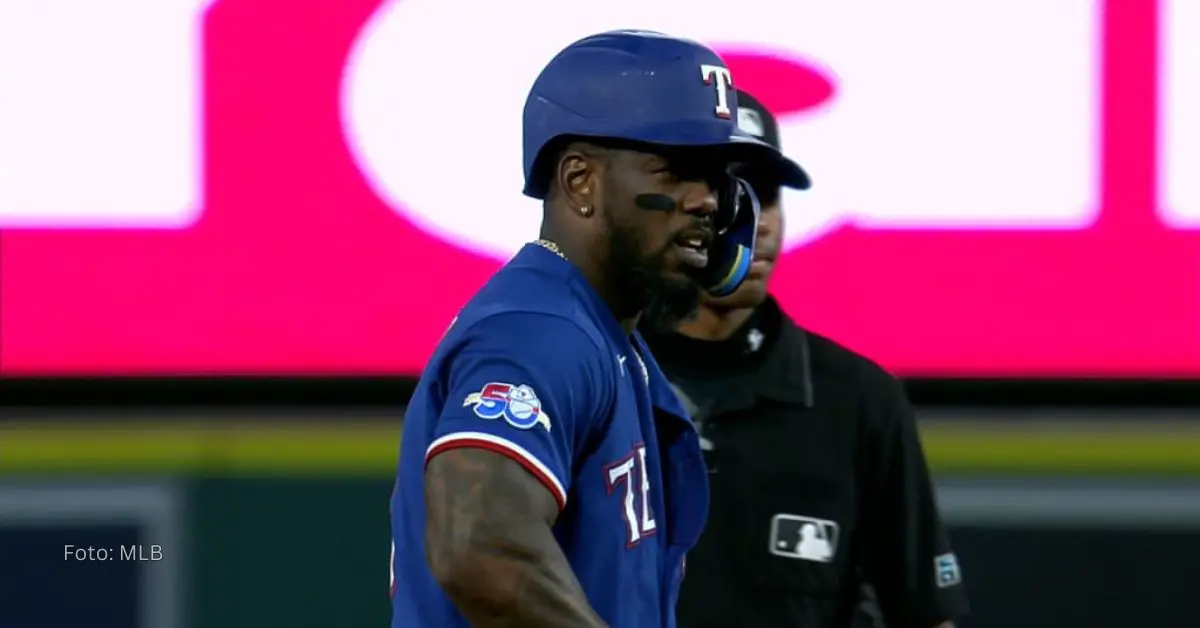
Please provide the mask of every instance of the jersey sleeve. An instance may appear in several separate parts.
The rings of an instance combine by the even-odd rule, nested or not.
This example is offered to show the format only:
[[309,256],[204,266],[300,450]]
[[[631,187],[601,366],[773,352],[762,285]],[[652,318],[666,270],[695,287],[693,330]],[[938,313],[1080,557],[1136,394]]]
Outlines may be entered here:
[[899,382],[889,377],[880,386],[881,400],[875,425],[870,428],[875,435],[873,456],[878,464],[868,502],[874,505],[867,541],[870,547],[865,552],[864,574],[874,590],[879,610],[885,625],[929,628],[964,617],[968,609],[961,571],[941,519],[931,478],[918,434],[914,413]]
[[505,313],[485,318],[463,332],[441,378],[445,383],[445,401],[425,457],[426,464],[437,455],[451,449],[464,447],[483,448],[506,456],[523,466],[551,492],[561,509],[565,506],[575,458],[608,411],[600,349],[573,321],[547,314]]

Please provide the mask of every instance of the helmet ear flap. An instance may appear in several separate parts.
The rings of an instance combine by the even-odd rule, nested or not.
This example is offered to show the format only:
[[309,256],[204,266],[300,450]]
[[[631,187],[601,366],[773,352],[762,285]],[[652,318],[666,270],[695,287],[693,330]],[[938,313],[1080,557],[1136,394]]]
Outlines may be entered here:
[[718,212],[732,217],[732,221],[723,227],[717,226],[719,234],[709,247],[709,263],[704,269],[696,274],[696,278],[711,295],[719,297],[730,294],[738,288],[749,275],[752,264],[761,209],[757,197],[749,183],[742,179],[731,176],[728,186],[724,186],[719,194],[725,204]]
[[733,177],[735,181],[735,185],[737,197],[735,204],[734,221],[739,214],[744,211],[752,212],[757,216],[761,214],[762,208],[761,200],[754,188],[747,180],[739,177]]
[[742,200],[742,180],[727,172],[720,181],[715,191],[717,199],[717,210],[713,219],[714,228],[718,234],[723,234],[734,222],[738,214]]
[[543,200],[548,196],[558,163],[572,138],[565,136],[559,136],[551,139],[538,149],[526,181],[524,194],[538,200]]

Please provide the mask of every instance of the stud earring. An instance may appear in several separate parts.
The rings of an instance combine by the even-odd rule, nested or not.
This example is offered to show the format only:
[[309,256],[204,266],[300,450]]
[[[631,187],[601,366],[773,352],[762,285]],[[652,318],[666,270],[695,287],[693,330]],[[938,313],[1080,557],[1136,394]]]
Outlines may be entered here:
[[584,206],[580,207],[579,212],[584,216],[590,216],[592,212],[591,208],[588,206]]

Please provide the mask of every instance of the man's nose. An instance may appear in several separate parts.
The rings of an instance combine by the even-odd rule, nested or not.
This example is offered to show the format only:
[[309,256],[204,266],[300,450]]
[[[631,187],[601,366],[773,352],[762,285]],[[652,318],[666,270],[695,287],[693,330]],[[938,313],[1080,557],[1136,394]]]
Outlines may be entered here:
[[716,191],[713,186],[706,182],[695,182],[688,190],[684,198],[683,208],[688,213],[701,216],[711,216],[717,212],[718,199]]

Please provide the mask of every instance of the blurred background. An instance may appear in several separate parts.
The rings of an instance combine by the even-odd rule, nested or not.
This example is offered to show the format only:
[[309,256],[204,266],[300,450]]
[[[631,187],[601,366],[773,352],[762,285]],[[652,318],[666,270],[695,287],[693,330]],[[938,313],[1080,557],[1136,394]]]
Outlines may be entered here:
[[542,64],[564,45],[589,32],[633,26],[695,37],[719,48],[736,81],[780,115],[784,148],[814,175],[813,192],[786,196],[787,250],[771,288],[797,321],[872,357],[906,379],[974,608],[973,628],[1200,627],[1190,594],[1200,577],[1200,176],[1200,37],[1200,3],[1187,0],[788,0],[738,0],[736,17],[717,0],[611,0],[596,10],[549,0],[113,0],[0,1],[0,628],[292,628],[387,625],[388,504],[405,401],[427,356],[459,307],[537,229],[538,207],[520,195],[519,120],[525,92]]

